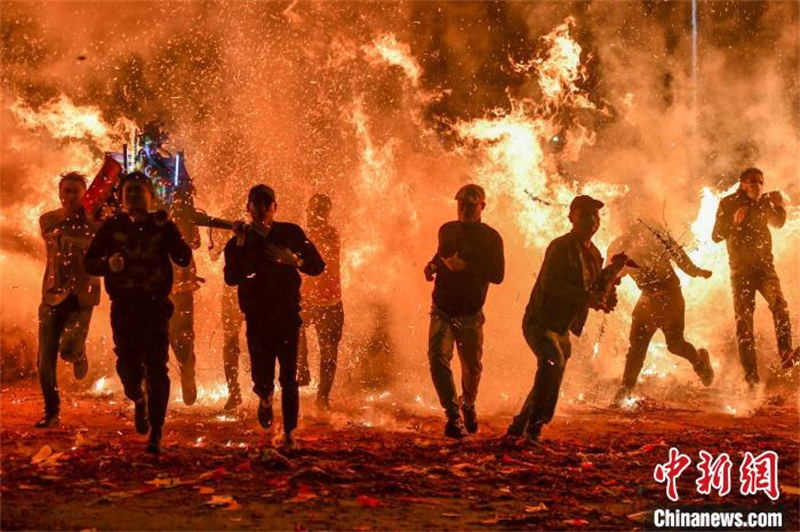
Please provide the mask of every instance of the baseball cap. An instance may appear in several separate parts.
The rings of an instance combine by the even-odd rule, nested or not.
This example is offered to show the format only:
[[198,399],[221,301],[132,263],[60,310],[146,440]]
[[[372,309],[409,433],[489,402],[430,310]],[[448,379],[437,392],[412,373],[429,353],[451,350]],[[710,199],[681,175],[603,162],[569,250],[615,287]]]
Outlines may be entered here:
[[486,197],[484,189],[478,185],[474,184],[467,184],[460,188],[455,197],[456,200],[463,200],[469,203],[478,204],[476,203],[485,202]]
[[580,210],[587,209],[597,210],[601,209],[604,205],[604,203],[591,197],[587,195],[579,195],[574,198],[570,204],[570,213],[576,210]]
[[248,203],[254,202],[257,198],[264,197],[268,199],[270,203],[275,202],[276,198],[274,190],[270,187],[266,185],[262,184],[258,184],[251,188],[248,194]]

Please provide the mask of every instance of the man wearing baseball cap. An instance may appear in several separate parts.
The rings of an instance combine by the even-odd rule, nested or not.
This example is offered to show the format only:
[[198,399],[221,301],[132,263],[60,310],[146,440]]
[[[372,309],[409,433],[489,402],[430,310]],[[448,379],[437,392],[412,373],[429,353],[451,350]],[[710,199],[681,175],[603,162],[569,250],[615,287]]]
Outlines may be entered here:
[[226,284],[238,287],[238,301],[246,322],[246,335],[251,362],[251,371],[255,392],[260,399],[257,415],[261,427],[270,428],[273,422],[272,410],[276,361],[280,364],[281,404],[283,416],[284,448],[290,449],[295,445],[291,434],[297,425],[299,410],[299,397],[297,377],[297,357],[299,330],[302,323],[300,317],[300,272],[313,276],[321,274],[326,266],[313,243],[309,241],[300,227],[295,224],[273,221],[277,206],[274,189],[260,183],[250,189],[247,208],[251,218],[250,225],[239,221],[234,228],[234,235],[226,245],[224,275]]
[[[479,185],[469,184],[462,187],[456,195],[458,220],[445,223],[439,230],[437,252],[423,270],[427,281],[435,281],[429,333],[428,355],[432,380],[447,417],[445,436],[458,439],[477,431],[478,427],[475,405],[482,368],[483,326],[485,319],[482,309],[487,295],[489,283],[500,284],[504,277],[504,259],[502,238],[497,231],[481,221],[481,214],[486,204],[484,191]],[[450,365],[456,344],[462,367],[462,398],[458,397]]]
[[515,437],[525,435],[526,439],[533,441],[538,440],[543,425],[552,419],[558,398],[566,362],[570,356],[571,348],[569,332],[580,337],[590,309],[609,311],[614,304],[607,302],[604,292],[595,285],[602,271],[603,260],[599,250],[591,241],[600,224],[599,210],[603,207],[603,203],[587,195],[579,195],[570,203],[569,218],[572,224],[571,231],[553,240],[548,247],[523,318],[523,331],[526,341],[537,358],[538,364],[534,385],[521,410],[508,429],[508,435]]

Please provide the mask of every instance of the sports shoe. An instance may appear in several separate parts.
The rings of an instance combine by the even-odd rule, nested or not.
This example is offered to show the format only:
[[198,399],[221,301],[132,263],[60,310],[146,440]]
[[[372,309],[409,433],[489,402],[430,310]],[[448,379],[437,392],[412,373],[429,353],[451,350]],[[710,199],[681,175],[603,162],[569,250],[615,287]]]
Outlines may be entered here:
[[158,429],[154,428],[151,432],[148,444],[146,448],[146,452],[152,454],[159,454],[161,451],[160,443],[161,441],[161,430],[159,427]]
[[469,404],[463,403],[461,408],[463,416],[464,425],[468,433],[473,434],[477,433],[478,427],[478,422],[477,415],[475,409],[474,404]]
[[45,417],[35,423],[35,428],[54,428],[60,426],[60,421],[59,416],[56,412],[56,414],[45,414]]
[[545,423],[538,421],[533,423],[529,424],[523,435],[525,440],[529,442],[538,442],[540,438],[542,428]]
[[461,439],[465,438],[468,434],[461,418],[459,417],[455,417],[448,420],[446,424],[444,432],[445,436],[450,438],[457,439]]

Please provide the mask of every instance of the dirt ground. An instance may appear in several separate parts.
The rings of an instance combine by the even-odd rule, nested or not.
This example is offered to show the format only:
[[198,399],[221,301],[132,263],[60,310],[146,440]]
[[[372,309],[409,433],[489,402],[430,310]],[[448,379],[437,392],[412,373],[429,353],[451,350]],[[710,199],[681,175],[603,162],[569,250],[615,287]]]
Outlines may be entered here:
[[[482,417],[480,434],[457,443],[442,437],[442,421],[436,412],[422,415],[386,400],[372,400],[370,418],[392,416],[392,429],[368,426],[361,407],[314,416],[310,398],[304,397],[298,449],[285,455],[274,450],[272,435],[257,427],[252,399],[233,415],[222,415],[218,404],[187,407],[172,401],[165,431],[165,452],[157,457],[144,453],[146,439],[133,431],[131,405],[119,395],[71,394],[63,407],[61,428],[46,430],[32,428],[40,414],[41,400],[35,380],[3,386],[0,412],[2,473],[0,514],[2,530],[163,530],[444,529],[646,529],[653,509],[676,507],[666,499],[664,486],[653,481],[654,465],[666,461],[670,445],[698,461],[698,451],[728,452],[733,461],[731,495],[698,495],[693,482],[698,476],[693,464],[678,481],[681,506],[704,506],[735,510],[781,510],[786,530],[800,529],[798,514],[800,427],[797,399],[775,395],[750,417],[647,401],[631,411],[565,404],[537,446],[502,439],[509,416]],[[779,453],[780,498],[772,503],[764,493],[748,496],[739,495],[738,467],[745,450],[756,454],[770,449]]]

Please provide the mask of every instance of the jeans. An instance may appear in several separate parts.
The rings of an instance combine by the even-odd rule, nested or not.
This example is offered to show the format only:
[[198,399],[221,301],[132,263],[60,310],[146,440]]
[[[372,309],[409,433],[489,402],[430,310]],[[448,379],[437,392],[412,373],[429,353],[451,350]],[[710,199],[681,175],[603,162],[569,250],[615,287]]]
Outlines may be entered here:
[[71,295],[59,305],[53,306],[41,302],[39,309],[39,333],[38,370],[40,383],[44,399],[46,417],[59,415],[60,403],[57,384],[57,361],[59,353],[63,359],[74,363],[85,358],[85,344],[93,310],[92,306],[79,308],[77,296]]
[[779,279],[772,265],[760,271],[742,272],[732,272],[732,283],[734,306],[736,321],[736,333],[740,358],[745,374],[746,381],[755,383],[759,381],[755,347],[753,320],[755,308],[755,297],[756,291],[760,292],[766,301],[772,314],[778,348],[780,353],[792,349],[791,326],[787,303],[782,293]]
[[534,325],[523,330],[526,341],[536,356],[538,364],[533,387],[526,398],[519,414],[515,416],[512,424],[521,428],[527,425],[542,424],[550,422],[554,414],[567,361],[571,355],[571,345],[568,332],[561,334],[551,331],[544,331]]
[[454,354],[454,344],[457,349],[462,369],[462,403],[467,406],[474,406],[478,391],[482,370],[483,325],[486,320],[482,311],[470,316],[456,317],[449,316],[434,306],[430,314],[428,357],[432,379],[441,405],[444,409],[447,416],[451,419],[459,416],[459,401],[450,364]]

